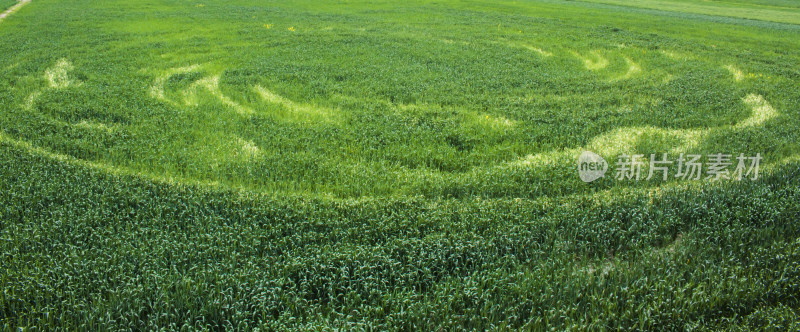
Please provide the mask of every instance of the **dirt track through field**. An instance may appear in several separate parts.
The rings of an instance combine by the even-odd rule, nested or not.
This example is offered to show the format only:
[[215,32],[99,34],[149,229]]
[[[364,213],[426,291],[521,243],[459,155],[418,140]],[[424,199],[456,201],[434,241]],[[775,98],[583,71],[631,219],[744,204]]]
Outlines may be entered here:
[[6,18],[8,16],[12,14],[25,5],[31,2],[33,0],[21,0],[16,4],[8,9],[1,13],[0,14],[0,22]]

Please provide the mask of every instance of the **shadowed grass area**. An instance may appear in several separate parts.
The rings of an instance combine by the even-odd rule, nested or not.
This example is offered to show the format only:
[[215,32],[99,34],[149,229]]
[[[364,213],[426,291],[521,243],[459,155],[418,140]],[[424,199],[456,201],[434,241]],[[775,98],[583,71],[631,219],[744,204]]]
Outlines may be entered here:
[[[499,329],[789,329],[797,326],[798,197],[800,109],[799,27],[787,23],[798,9],[788,2],[762,3],[649,1],[640,8],[574,1],[331,1],[63,1],[34,1],[0,23],[0,283],[0,326],[48,329],[376,329],[380,330]],[[621,154],[725,154],[763,157],[758,181],[615,180],[612,172],[588,185],[576,173],[576,157],[589,149],[613,164]]]

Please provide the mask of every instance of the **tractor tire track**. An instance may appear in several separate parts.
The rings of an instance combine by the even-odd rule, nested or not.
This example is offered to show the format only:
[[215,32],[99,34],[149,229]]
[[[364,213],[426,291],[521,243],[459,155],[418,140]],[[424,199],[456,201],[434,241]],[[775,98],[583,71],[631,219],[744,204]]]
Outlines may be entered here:
[[1,22],[8,16],[9,16],[18,10],[32,1],[33,0],[21,0],[16,4],[11,7],[0,14],[0,22]]

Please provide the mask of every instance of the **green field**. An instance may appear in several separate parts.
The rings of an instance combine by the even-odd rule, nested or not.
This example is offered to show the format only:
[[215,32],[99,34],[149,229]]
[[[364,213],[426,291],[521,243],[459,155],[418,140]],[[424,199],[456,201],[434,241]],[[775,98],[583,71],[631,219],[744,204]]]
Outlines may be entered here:
[[787,23],[800,24],[800,1],[794,0],[678,0],[638,0],[634,1],[618,0],[576,0],[591,2],[652,9],[658,10],[700,14],[718,16]]
[[[364,329],[387,330],[530,329],[708,329],[736,330],[800,328],[800,93],[800,5],[795,1],[644,1],[631,4],[615,1],[321,1],[34,0],[0,22],[0,324],[6,330],[255,329],[273,330]],[[618,180],[611,174],[587,185],[577,174],[576,157],[587,149],[614,163],[621,154],[761,155],[760,176],[757,180]]]
[[17,0],[0,0],[0,11],[2,11],[13,6],[13,5],[17,3]]

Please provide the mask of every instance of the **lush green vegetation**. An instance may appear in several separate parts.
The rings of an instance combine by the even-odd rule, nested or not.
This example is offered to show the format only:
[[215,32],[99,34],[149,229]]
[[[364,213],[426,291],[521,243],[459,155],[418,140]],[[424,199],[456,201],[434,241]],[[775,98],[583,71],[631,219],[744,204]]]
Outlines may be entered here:
[[[0,324],[9,331],[19,327],[83,329],[364,328],[412,330],[554,328],[726,329],[798,328],[800,277],[799,132],[800,26],[791,24],[798,11],[789,3],[705,3],[714,13],[671,7],[658,0],[643,8],[573,1],[426,2],[360,1],[108,1],[34,1],[0,23],[0,205]],[[726,153],[764,156],[758,181],[616,181],[610,176],[588,185],[576,175],[575,158],[583,150],[593,150],[612,162],[621,153]],[[743,19],[729,13],[746,9],[753,14]]]
[[[63,2],[46,6],[30,5],[5,23],[3,47],[12,51],[2,62],[5,105],[14,105],[0,117],[0,124],[10,136],[62,154],[150,176],[258,190],[350,197],[423,194],[427,197],[532,197],[590,191],[573,173],[574,151],[589,147],[612,159],[622,150],[608,148],[609,142],[621,141],[645,152],[681,149],[690,152],[764,153],[769,163],[778,162],[797,153],[798,122],[790,120],[797,111],[793,86],[797,60],[795,31],[771,32],[792,27],[733,20],[708,31],[708,22],[614,11],[601,18],[592,18],[598,8],[553,4],[460,5],[423,7],[430,14],[420,15],[410,8],[380,10],[388,5],[331,4],[329,8],[294,2],[262,5],[168,2],[144,6],[138,2],[87,4]],[[763,96],[780,115],[755,126],[735,127],[754,112],[742,99],[751,94]],[[143,21],[141,11],[152,10],[157,16]],[[651,34],[655,22],[664,38]],[[641,133],[633,136],[627,128],[638,128]],[[729,68],[742,74],[740,82]]]
[[584,1],[652,9],[719,16],[724,16],[785,23],[800,24],[800,2],[792,0],[781,1],[769,0],[737,0],[715,1],[680,0],[639,0],[635,1],[615,0],[578,0]]
[[0,11],[2,11],[11,7],[18,2],[16,1],[18,0],[0,0]]

